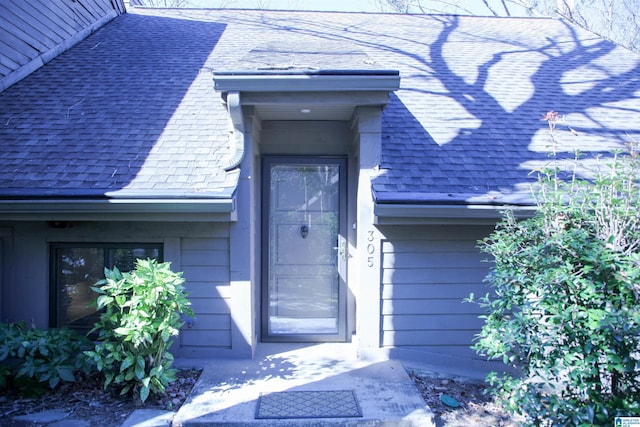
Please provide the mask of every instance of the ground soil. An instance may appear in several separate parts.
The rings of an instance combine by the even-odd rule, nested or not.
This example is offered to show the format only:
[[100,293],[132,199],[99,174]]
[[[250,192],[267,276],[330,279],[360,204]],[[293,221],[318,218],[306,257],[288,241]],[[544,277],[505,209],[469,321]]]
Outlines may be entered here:
[[[516,416],[512,416],[502,408],[500,404],[486,392],[487,386],[483,381],[469,378],[426,371],[407,370],[410,376],[427,404],[434,413],[437,426],[444,426],[511,427],[519,426],[523,420]],[[453,397],[459,405],[458,407],[450,407],[443,403],[442,395]]]
[[[168,387],[166,395],[151,395],[145,404],[128,397],[118,396],[116,390],[103,390],[98,376],[88,376],[75,383],[65,383],[57,389],[32,398],[21,397],[15,390],[0,390],[0,425],[6,427],[38,427],[38,424],[14,421],[14,417],[21,414],[35,413],[51,409],[63,409],[68,415],[68,419],[82,419],[88,421],[92,427],[119,427],[131,412],[137,409],[160,409],[177,411],[190,393],[201,372],[200,370],[179,370],[176,381]],[[511,417],[495,403],[491,397],[483,393],[485,386],[482,382],[462,377],[439,374],[428,371],[409,370],[409,374],[428,405],[436,416],[437,426],[497,426],[514,427],[519,425],[516,419]],[[440,398],[443,394],[453,397],[461,404],[458,408],[452,408],[443,404]]]
[[80,419],[88,421],[92,427],[119,427],[131,412],[137,409],[159,409],[176,411],[183,404],[200,375],[201,370],[178,370],[176,380],[167,387],[167,392],[163,395],[150,395],[145,403],[136,400],[129,396],[120,397],[116,389],[103,390],[100,378],[96,375],[84,377],[74,383],[64,383],[55,390],[50,390],[37,397],[28,398],[22,397],[15,389],[0,390],[0,425],[4,427],[38,427],[38,424],[17,421],[13,418],[18,415],[30,414],[53,409],[62,409],[68,414],[67,419]]

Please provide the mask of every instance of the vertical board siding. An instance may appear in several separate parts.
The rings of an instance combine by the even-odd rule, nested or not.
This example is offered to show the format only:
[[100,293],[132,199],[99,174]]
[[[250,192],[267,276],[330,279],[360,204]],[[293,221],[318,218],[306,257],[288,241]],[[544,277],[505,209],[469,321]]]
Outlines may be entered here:
[[[100,22],[104,18],[113,17],[124,12],[123,0],[79,0],[69,1],[33,0],[5,0],[0,3],[0,91],[35,69],[34,61],[41,59],[38,65],[44,64],[55,55],[50,55],[57,47],[78,37],[83,31]],[[9,76],[15,73],[13,79]]]
[[229,242],[228,235],[217,235],[212,237],[202,238],[183,238],[181,244],[181,267],[186,281],[185,285],[190,299],[195,316],[191,324],[184,327],[180,334],[181,348],[231,348],[231,318],[229,306],[230,291]]
[[482,326],[481,310],[478,305],[464,302],[471,292],[481,296],[488,290],[483,282],[489,270],[490,264],[484,261],[488,258],[477,249],[477,241],[491,233],[492,227],[460,225],[451,226],[390,227],[382,230],[386,240],[382,242],[381,346],[386,347],[398,347],[421,351],[467,357],[474,357],[475,353],[469,348],[475,335]]

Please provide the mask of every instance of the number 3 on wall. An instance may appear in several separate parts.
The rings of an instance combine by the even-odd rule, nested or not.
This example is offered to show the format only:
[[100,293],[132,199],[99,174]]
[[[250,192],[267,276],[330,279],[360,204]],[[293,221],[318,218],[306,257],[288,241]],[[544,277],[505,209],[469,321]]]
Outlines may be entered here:
[[368,230],[367,235],[367,246],[366,248],[368,256],[367,259],[367,267],[370,267],[368,268],[374,267],[374,256],[375,252],[374,237],[374,231],[372,230]]

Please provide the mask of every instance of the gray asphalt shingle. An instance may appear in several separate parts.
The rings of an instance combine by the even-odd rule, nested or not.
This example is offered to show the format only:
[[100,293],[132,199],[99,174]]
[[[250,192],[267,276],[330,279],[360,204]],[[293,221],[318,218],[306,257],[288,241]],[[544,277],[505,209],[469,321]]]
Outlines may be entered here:
[[[539,119],[550,109],[562,113],[577,137],[564,124],[557,135],[558,151],[569,158],[575,148],[592,155],[623,146],[631,140],[640,141],[640,56],[557,20],[540,19],[269,11],[138,10],[120,17],[21,82],[0,93],[0,196],[95,195],[117,192],[229,195],[237,183],[238,171],[224,172],[222,168],[229,149],[227,114],[213,88],[211,70],[243,66],[280,65],[346,68],[355,66],[401,70],[401,89],[393,94],[383,116],[383,154],[379,173],[371,179],[379,202],[463,202],[496,203],[521,201],[531,170],[549,162],[550,141],[547,125]],[[333,46],[330,56],[315,53],[308,46]]]
[[223,24],[180,19],[127,14],[117,19],[27,78],[0,94],[0,138],[3,148],[0,158],[0,191],[3,195],[28,196],[54,195],[63,196],[97,196],[120,191],[143,191],[151,195],[171,192],[229,194],[236,185],[237,173],[226,174],[219,166],[229,150],[227,132],[220,132],[222,115],[226,112],[213,92],[210,73],[201,71],[224,30]]

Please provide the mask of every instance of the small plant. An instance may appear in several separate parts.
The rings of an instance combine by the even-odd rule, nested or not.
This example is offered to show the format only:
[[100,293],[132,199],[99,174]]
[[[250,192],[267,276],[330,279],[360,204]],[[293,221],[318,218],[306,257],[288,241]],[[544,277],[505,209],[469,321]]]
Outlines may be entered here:
[[24,323],[0,323],[0,388],[5,387],[11,384],[19,389],[25,394],[41,394],[47,385],[53,389],[62,381],[75,382],[77,372],[89,372],[91,368],[90,361],[83,356],[83,352],[91,347],[91,343],[88,339],[74,331],[65,328],[44,330],[26,328]]
[[171,368],[173,357],[168,350],[182,325],[181,314],[194,315],[184,291],[182,274],[171,272],[170,263],[159,263],[154,260],[137,260],[135,270],[122,274],[116,267],[112,270],[105,269],[105,279],[98,282],[92,289],[99,294],[96,301],[97,308],[103,311],[92,332],[98,332],[98,341],[93,350],[85,352],[96,364],[98,370],[104,373],[104,387],[114,384],[122,386],[120,394],[131,393],[145,402],[150,393],[164,393],[167,385],[175,379],[175,369]]
[[640,164],[635,147],[628,153],[615,153],[609,164],[603,165],[590,180],[578,178],[575,173],[566,180],[560,180],[557,168],[544,171],[534,192],[539,208],[532,218],[519,221],[509,211],[492,235],[480,242],[480,249],[494,257],[495,265],[487,279],[494,292],[479,300],[486,310],[485,323],[473,348],[492,359],[501,359],[519,371],[520,375],[491,373],[487,379],[495,395],[501,398],[508,410],[524,414],[529,425],[611,425],[614,416],[639,416],[640,412],[640,196],[639,182]]

